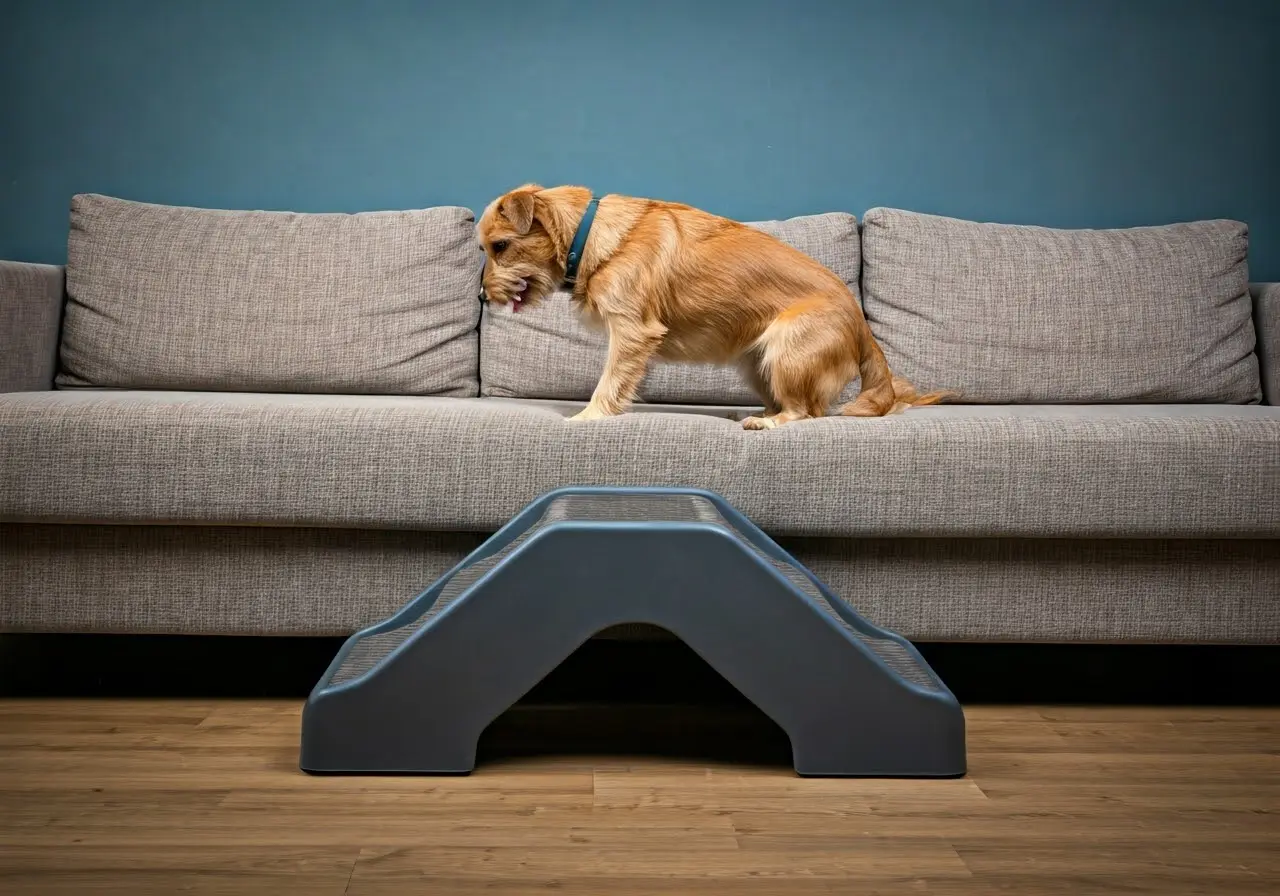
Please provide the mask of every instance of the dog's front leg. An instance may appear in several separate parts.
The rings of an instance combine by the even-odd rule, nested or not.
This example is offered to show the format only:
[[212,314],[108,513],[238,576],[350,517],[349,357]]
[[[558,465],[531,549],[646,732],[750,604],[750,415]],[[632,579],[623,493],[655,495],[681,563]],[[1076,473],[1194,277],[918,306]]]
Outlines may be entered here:
[[587,407],[569,419],[576,421],[598,419],[623,413],[633,401],[637,390],[647,371],[649,362],[661,344],[667,328],[655,321],[648,322],[612,316],[606,320],[609,341],[608,353],[604,369]]

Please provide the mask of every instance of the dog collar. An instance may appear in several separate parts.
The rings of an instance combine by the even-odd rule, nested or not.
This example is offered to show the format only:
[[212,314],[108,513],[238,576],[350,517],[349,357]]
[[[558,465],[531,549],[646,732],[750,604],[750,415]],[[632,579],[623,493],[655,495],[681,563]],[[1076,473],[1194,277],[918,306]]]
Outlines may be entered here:
[[570,285],[574,284],[599,202],[598,198],[593,197],[589,202],[570,246],[567,258],[564,280],[566,284]]

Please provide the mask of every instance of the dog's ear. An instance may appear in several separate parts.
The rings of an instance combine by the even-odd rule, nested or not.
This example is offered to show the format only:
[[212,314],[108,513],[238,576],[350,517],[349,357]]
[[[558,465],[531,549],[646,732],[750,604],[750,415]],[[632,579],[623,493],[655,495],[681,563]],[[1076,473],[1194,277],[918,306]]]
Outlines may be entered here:
[[531,229],[535,214],[535,195],[537,191],[537,187],[523,187],[510,193],[501,204],[499,210],[508,220],[519,235],[526,235]]

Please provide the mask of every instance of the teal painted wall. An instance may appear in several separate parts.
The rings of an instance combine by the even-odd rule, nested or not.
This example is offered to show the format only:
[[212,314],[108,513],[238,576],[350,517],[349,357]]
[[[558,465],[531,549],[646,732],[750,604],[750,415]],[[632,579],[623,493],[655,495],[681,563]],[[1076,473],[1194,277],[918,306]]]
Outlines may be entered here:
[[219,207],[349,211],[455,203],[480,208],[493,194],[525,181],[562,182],[686,201],[744,220],[886,205],[976,219],[1075,227],[1123,226],[1227,215],[1250,223],[1254,279],[1280,279],[1280,0],[631,0],[501,0],[441,2],[399,0],[0,0],[0,258],[56,262],[64,260],[69,197],[90,190],[146,201]]

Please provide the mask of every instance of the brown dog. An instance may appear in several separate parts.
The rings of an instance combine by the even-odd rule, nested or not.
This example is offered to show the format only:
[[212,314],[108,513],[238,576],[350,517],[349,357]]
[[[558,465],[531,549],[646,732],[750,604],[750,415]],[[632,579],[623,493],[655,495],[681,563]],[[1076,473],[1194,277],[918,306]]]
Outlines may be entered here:
[[856,299],[839,276],[802,252],[752,227],[681,204],[611,194],[601,197],[574,272],[569,252],[593,198],[590,190],[575,186],[544,188],[529,183],[491,202],[476,225],[479,242],[487,257],[482,280],[486,300],[522,310],[538,303],[565,282],[567,269],[573,276],[572,294],[586,321],[607,331],[609,355],[588,407],[571,419],[582,420],[618,415],[628,408],[652,358],[737,365],[762,399],[767,415],[743,419],[744,429],[763,429],[827,414],[832,402],[856,375],[862,378],[858,397],[840,409],[845,416],[880,416],[942,400],[943,393],[920,394],[905,380],[893,377]]

